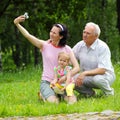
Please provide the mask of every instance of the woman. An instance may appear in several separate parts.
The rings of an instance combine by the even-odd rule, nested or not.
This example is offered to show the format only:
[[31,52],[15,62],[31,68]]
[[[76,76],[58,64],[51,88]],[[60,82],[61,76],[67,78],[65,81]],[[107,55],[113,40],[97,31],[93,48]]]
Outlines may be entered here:
[[[67,28],[64,25],[60,24],[54,24],[50,32],[50,35],[49,42],[47,41],[41,40],[30,34],[20,23],[25,21],[25,17],[26,16],[22,15],[18,17],[14,20],[14,23],[25,38],[29,41],[35,46],[40,49],[41,55],[42,53],[43,63],[43,69],[42,78],[40,86],[40,93],[44,99],[50,102],[58,103],[59,100],[58,99],[55,94],[55,93],[51,87],[50,88],[50,84],[54,77],[54,73],[53,68],[58,65],[57,61],[58,55],[58,53],[63,51],[69,53],[70,57],[70,60],[73,66],[72,72],[72,76],[79,72],[79,65],[73,53],[71,48],[70,47],[66,45],[66,41],[68,34]],[[66,75],[60,79],[61,81],[65,80]],[[74,101],[76,101],[76,97],[74,95],[73,100]]]

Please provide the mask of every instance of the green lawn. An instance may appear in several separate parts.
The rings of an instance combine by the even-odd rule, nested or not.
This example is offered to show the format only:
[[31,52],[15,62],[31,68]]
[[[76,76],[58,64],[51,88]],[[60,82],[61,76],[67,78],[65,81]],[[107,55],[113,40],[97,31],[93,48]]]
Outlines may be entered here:
[[0,73],[0,117],[15,116],[40,116],[54,114],[70,113],[74,113],[95,112],[100,112],[107,109],[116,111],[120,111],[120,78],[119,80],[120,74],[120,65],[115,65],[116,79],[112,87],[115,89],[115,95],[113,96],[106,97],[104,96],[100,97],[100,90],[97,90],[98,94],[97,96],[90,98],[79,98],[78,102],[73,105],[70,105],[66,104],[63,100],[60,104],[44,103],[43,102],[38,100],[37,92],[39,91],[40,81],[41,71],[42,71],[39,67],[35,68],[31,67],[24,70],[13,72],[8,72]]

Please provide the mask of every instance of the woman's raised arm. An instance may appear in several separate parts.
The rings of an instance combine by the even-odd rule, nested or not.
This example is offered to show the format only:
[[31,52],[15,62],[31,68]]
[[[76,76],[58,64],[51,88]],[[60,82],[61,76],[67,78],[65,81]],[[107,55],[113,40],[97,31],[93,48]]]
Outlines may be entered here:
[[20,23],[20,22],[24,22],[25,20],[25,16],[23,15],[20,16],[14,19],[14,23],[22,34],[23,36],[35,46],[38,48],[42,49],[43,44],[45,41],[39,39],[29,33]]

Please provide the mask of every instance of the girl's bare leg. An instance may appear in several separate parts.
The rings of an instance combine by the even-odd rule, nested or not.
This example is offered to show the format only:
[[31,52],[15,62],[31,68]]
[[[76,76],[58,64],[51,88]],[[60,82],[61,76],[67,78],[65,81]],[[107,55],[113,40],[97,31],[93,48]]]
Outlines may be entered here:
[[65,96],[64,99],[68,104],[73,104],[77,102],[77,99],[75,95],[71,96]]

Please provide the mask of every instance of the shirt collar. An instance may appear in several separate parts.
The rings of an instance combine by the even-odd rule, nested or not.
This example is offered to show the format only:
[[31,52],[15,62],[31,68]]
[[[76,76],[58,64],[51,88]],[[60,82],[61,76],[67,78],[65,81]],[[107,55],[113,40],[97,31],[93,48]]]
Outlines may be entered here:
[[[91,49],[95,49],[95,48],[97,45],[98,39],[96,39],[92,45],[90,47]],[[84,41],[83,46],[86,46],[86,43]]]

